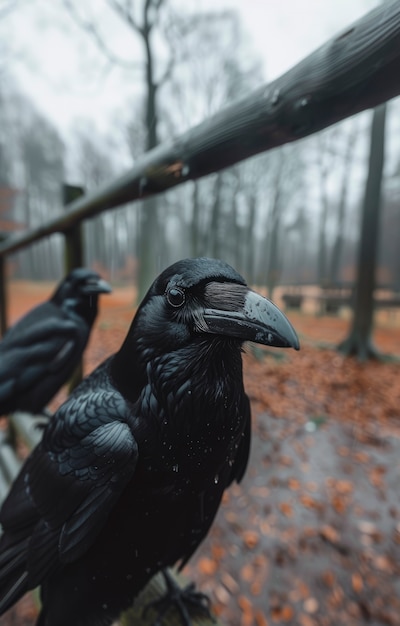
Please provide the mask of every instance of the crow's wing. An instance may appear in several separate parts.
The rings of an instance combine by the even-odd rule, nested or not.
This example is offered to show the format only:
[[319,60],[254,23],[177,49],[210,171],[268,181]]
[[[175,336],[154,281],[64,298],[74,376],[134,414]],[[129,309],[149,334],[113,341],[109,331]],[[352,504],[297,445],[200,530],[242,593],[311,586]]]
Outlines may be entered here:
[[[86,394],[75,394],[61,406],[48,425],[42,441],[29,457],[4,504],[0,516],[4,531],[4,544],[8,550],[24,553],[30,586],[37,584],[58,562],[67,563],[75,560],[87,550],[95,540],[105,523],[111,510],[134,473],[138,454],[137,444],[127,421],[128,409],[122,397],[110,388],[90,390],[90,386],[86,384]],[[2,572],[2,557],[0,553],[0,581]]]
[[30,388],[43,379],[49,373],[53,375],[60,371],[75,358],[77,347],[84,343],[83,330],[73,321],[60,316],[59,318],[43,319],[37,320],[34,324],[6,336],[0,344],[0,408],[8,402],[13,396]]

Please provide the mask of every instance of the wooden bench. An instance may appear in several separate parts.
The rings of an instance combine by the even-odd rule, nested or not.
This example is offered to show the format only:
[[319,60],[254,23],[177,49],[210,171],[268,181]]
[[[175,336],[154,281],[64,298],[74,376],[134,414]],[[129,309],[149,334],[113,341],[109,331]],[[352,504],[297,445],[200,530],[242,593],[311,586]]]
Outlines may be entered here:
[[396,308],[400,308],[400,296],[396,294],[392,297],[388,297],[378,298],[375,299],[375,308],[379,308],[381,309],[386,308],[391,309]]
[[301,293],[295,293],[285,292],[282,296],[282,300],[284,304],[285,309],[300,310],[302,306],[304,297]]
[[334,314],[338,314],[340,310],[344,305],[350,307],[352,302],[352,297],[351,293],[347,290],[337,290],[334,289],[330,290],[322,290],[321,294],[315,297],[319,305],[319,315]]
[[[320,293],[312,295],[304,293],[297,287],[293,287],[293,290],[285,291],[282,295],[282,299],[285,309],[297,310],[301,310],[304,305],[305,300],[312,300],[317,303],[317,310],[319,315],[334,314],[338,314],[342,307],[352,307],[353,289],[347,287],[341,287],[321,288]],[[396,292],[391,295],[379,296],[375,297],[374,305],[376,310],[390,309],[388,310],[400,309],[400,295]]]

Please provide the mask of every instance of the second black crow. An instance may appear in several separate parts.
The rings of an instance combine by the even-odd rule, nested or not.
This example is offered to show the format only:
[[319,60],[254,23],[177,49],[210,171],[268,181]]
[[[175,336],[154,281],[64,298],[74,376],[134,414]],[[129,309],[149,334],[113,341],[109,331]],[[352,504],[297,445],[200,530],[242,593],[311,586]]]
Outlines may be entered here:
[[[179,261],[164,271],[155,281],[138,310],[122,347],[79,385],[47,424],[42,441],[29,456],[2,508],[0,518],[4,530],[0,543],[0,613],[5,611],[27,591],[41,584],[42,606],[38,626],[109,626],[132,601],[154,574],[178,563],[183,566],[206,536],[219,507],[225,489],[244,475],[249,455],[251,423],[249,401],[243,387],[241,350],[246,339],[270,346],[298,348],[298,339],[290,323],[275,305],[247,287],[242,277],[223,261],[202,258]],[[171,600],[177,603],[185,622],[189,622],[183,597],[173,591],[158,608],[163,612]]]
[[98,294],[109,293],[112,289],[96,272],[83,268],[78,268],[71,271],[59,285],[49,300],[35,307],[7,331],[0,343],[0,416],[19,410],[35,414],[41,412],[61,387],[69,379],[80,360],[89,338],[92,327],[98,312]]

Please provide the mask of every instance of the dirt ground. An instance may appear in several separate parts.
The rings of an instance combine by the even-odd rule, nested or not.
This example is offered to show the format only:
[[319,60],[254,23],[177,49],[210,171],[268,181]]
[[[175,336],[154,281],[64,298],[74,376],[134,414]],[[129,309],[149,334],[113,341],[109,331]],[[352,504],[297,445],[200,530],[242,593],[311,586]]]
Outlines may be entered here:
[[[244,357],[245,384],[253,406],[253,443],[249,467],[243,483],[229,490],[209,536],[185,570],[185,574],[210,596],[215,612],[225,626],[262,626],[284,624],[305,626],[380,625],[400,626],[400,395],[399,364],[395,362],[371,362],[364,364],[340,356],[332,347],[345,337],[349,323],[347,317],[323,317],[289,312],[289,317],[300,335],[301,351],[272,351],[249,347]],[[117,288],[112,295],[102,297],[100,314],[85,357],[85,371],[89,371],[120,345],[133,315],[134,292],[129,289]],[[48,295],[51,286],[15,282],[10,289],[10,322]],[[375,342],[382,352],[400,355],[400,315],[382,313],[377,321]],[[28,595],[21,603],[0,619],[0,626],[33,626],[36,608]],[[54,407],[65,397],[65,390],[55,399]]]

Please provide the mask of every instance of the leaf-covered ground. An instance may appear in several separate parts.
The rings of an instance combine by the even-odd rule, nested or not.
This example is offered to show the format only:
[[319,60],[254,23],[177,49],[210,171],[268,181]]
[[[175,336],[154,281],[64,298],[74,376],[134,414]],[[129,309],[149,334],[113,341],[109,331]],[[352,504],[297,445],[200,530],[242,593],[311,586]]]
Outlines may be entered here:
[[[245,383],[253,405],[253,443],[249,468],[243,483],[230,488],[209,537],[184,571],[211,597],[214,609],[223,624],[234,626],[285,624],[308,626],[369,625],[400,625],[400,364],[393,362],[360,364],[354,359],[345,359],[327,346],[336,344],[345,337],[348,326],[346,319],[288,313],[300,336],[301,351],[267,351],[249,347],[244,357]],[[102,297],[101,310],[85,359],[85,370],[89,371],[120,345],[132,317],[133,291],[118,288],[112,296]],[[383,352],[400,355],[400,312],[380,316],[375,335],[376,344]],[[10,317],[12,321],[48,294],[48,287],[14,282],[11,290]],[[0,626],[31,626],[34,622],[34,606],[29,598],[0,620]],[[65,397],[64,391],[56,400],[55,405]]]

